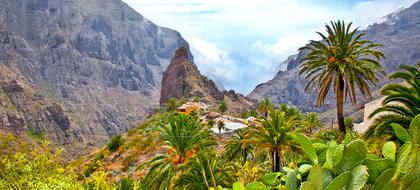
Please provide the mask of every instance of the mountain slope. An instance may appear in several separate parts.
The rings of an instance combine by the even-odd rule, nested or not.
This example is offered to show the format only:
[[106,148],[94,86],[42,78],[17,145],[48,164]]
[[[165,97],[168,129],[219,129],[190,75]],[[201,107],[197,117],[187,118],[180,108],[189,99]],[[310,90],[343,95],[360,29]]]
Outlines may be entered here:
[[[22,118],[23,125],[22,129],[28,130],[27,126],[31,123],[34,131],[55,135],[62,133],[67,134],[57,139],[59,143],[71,145],[70,139],[78,138],[80,142],[96,146],[102,145],[111,136],[125,131],[134,125],[145,119],[150,111],[158,105],[161,79],[163,70],[167,67],[175,49],[179,47],[184,47],[188,48],[188,44],[177,31],[157,26],[142,16],[120,0],[2,0],[0,4],[0,63],[36,94],[45,97],[50,104],[62,107],[62,113],[69,118],[68,127],[62,128],[57,132],[50,131],[51,125],[42,126],[29,117],[27,110],[17,110]],[[13,129],[19,126],[11,125],[6,128]]]
[[[397,70],[400,65],[405,64],[414,64],[420,60],[420,10],[420,1],[410,7],[395,14],[388,15],[386,22],[372,25],[362,32],[367,33],[366,38],[375,42],[385,45],[379,48],[385,54],[386,58],[383,62],[383,66],[388,74]],[[327,98],[324,106],[320,107],[315,107],[315,103],[316,95],[308,94],[304,92],[306,82],[303,78],[298,76],[298,66],[301,59],[305,56],[305,52],[299,52],[299,54],[290,57],[287,62],[287,71],[283,72],[281,71],[271,80],[265,83],[258,85],[247,97],[258,100],[268,96],[276,103],[286,103],[298,106],[304,111],[314,111],[323,112],[335,107],[335,100],[331,91]],[[360,94],[358,95],[359,105],[369,100],[365,99]],[[383,79],[379,85],[373,89],[375,90],[387,83],[387,79]],[[358,109],[348,105],[348,110]]]

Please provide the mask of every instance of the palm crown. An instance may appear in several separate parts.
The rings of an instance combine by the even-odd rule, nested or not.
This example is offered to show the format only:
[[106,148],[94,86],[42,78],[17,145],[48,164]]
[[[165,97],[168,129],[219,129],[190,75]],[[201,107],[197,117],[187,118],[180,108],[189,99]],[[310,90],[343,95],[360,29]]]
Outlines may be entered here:
[[379,80],[378,75],[385,75],[385,74],[378,60],[384,57],[383,53],[373,48],[382,46],[367,40],[361,39],[365,34],[358,32],[358,29],[351,29],[352,22],[346,25],[343,21],[331,22],[331,26],[326,25],[326,29],[327,35],[317,32],[321,36],[322,40],[318,41],[311,40],[305,47],[299,48],[309,52],[302,61],[299,74],[301,75],[305,73],[305,78],[308,82],[305,88],[306,92],[312,89],[319,94],[316,102],[318,106],[323,104],[330,89],[332,87],[336,96],[338,124],[341,132],[345,133],[344,120],[343,116],[345,97],[349,97],[353,105],[356,105],[356,87],[359,89],[360,93],[366,97],[371,97],[370,86],[376,84]]
[[391,123],[397,123],[407,129],[411,121],[416,115],[420,114],[420,63],[418,63],[417,66],[400,66],[403,71],[397,72],[389,76],[390,79],[402,79],[404,82],[404,84],[393,83],[387,85],[381,89],[381,94],[385,96],[381,107],[374,111],[369,117],[371,118],[378,115],[372,127],[369,129],[367,134],[368,136],[373,134],[378,135],[385,133],[392,133],[394,132],[390,129]]

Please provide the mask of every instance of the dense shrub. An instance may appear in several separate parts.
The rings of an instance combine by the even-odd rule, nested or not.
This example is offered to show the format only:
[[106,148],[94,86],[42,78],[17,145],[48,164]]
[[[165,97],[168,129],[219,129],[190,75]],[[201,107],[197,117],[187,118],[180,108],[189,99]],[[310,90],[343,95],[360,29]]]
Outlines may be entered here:
[[112,137],[111,141],[108,143],[107,147],[111,152],[115,152],[124,142],[124,140],[122,136],[121,135],[117,135],[113,137]]

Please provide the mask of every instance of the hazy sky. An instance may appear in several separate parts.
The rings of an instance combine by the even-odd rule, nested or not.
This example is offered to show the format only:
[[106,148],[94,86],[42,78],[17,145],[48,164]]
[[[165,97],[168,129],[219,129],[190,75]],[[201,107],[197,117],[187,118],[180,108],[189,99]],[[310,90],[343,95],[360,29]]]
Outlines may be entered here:
[[123,0],[147,18],[156,24],[178,30],[189,43],[197,65],[202,73],[212,79],[221,82],[226,89],[233,89],[246,95],[258,84],[271,79],[281,69],[285,67],[280,64],[289,56],[296,53],[298,48],[302,46],[310,39],[319,39],[314,31],[322,31],[326,21],[342,19],[354,22],[354,25],[364,28],[373,23],[382,21],[384,16],[404,7],[408,7],[418,0],[274,0]]

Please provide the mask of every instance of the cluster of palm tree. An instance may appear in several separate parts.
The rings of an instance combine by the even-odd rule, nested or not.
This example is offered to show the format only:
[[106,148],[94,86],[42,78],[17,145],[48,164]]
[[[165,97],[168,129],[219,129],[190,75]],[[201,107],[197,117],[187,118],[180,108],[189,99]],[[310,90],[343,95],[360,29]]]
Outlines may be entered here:
[[[170,116],[169,124],[158,127],[162,138],[165,151],[139,167],[148,171],[141,184],[147,189],[217,189],[219,185],[229,186],[237,180],[231,177],[235,174],[228,173],[232,163],[238,162],[245,165],[248,161],[268,164],[267,171],[271,165],[271,172],[282,172],[285,160],[293,154],[299,154],[303,148],[302,144],[309,143],[312,148],[313,142],[308,138],[299,141],[295,139],[303,136],[300,132],[312,134],[323,126],[319,115],[314,112],[304,114],[296,107],[291,107],[281,103],[277,108],[268,96],[258,104],[258,110],[261,115],[256,123],[251,125],[247,128],[240,130],[228,141],[224,148],[223,155],[216,152],[214,147],[217,143],[213,137],[213,133],[208,129],[217,124],[220,132],[223,127],[224,123],[211,120],[205,125],[195,117],[180,115]],[[364,34],[356,29],[351,29],[351,23],[346,25],[342,20],[326,26],[327,35],[317,32],[322,37],[322,41],[312,41],[300,50],[308,51],[300,67],[300,74],[306,74],[307,83],[306,90],[313,90],[318,93],[317,105],[322,105],[332,88],[336,98],[338,130],[342,135],[346,133],[346,127],[352,127],[352,121],[344,118],[344,109],[345,101],[348,97],[353,105],[357,105],[356,91],[358,90],[363,96],[371,98],[371,86],[376,84],[384,73],[379,60],[384,57],[383,53],[375,49],[379,44],[363,39]],[[370,128],[371,134],[380,134],[394,131],[390,126],[397,124],[407,129],[414,117],[420,113],[420,63],[415,66],[402,66],[403,71],[391,75],[390,79],[402,79],[404,84],[397,83],[386,86],[380,91],[385,97],[383,106],[374,112],[371,117],[381,114],[374,127]],[[167,104],[167,110],[174,110],[178,102],[170,99]],[[226,104],[223,100],[218,106],[218,110],[222,113],[227,111]]]

